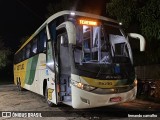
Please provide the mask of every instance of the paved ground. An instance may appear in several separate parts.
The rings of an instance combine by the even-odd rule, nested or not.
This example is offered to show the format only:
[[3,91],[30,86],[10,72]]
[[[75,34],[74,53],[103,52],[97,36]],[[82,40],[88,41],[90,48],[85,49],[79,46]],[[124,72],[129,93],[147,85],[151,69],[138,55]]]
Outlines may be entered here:
[[[24,115],[26,111],[33,112],[37,112],[41,113],[42,116],[53,116],[51,117],[44,117],[48,120],[52,119],[53,120],[103,120],[107,119],[112,120],[110,119],[115,120],[119,119],[126,120],[133,120],[138,118],[136,117],[135,119],[132,115],[138,115],[142,118],[141,114],[142,115],[146,114],[150,115],[149,119],[153,119],[152,117],[159,116],[159,118],[157,117],[154,119],[158,120],[160,120],[160,108],[160,104],[158,104],[150,102],[138,100],[117,105],[104,107],[90,109],[80,110],[76,110],[69,106],[64,105],[58,106],[50,107],[46,104],[45,99],[41,96],[37,94],[33,93],[29,91],[25,91],[19,92],[16,87],[15,85],[11,84],[9,85],[0,85],[0,111],[15,111],[22,114],[23,113]],[[20,120],[23,118],[8,118],[0,117],[0,119],[5,120],[9,120],[7,119],[14,120]],[[34,120],[38,120],[45,119],[43,118],[29,118],[27,117],[22,119],[27,120],[33,119]],[[133,117],[127,118],[123,118],[118,116],[126,116],[130,115]],[[143,118],[144,120],[147,118]],[[18,114],[13,114],[16,115]]]

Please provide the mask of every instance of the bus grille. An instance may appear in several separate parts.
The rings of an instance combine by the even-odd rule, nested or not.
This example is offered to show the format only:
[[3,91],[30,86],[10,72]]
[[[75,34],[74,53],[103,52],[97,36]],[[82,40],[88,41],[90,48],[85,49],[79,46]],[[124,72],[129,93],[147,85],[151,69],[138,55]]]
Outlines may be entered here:
[[111,94],[120,93],[127,92],[134,88],[134,85],[129,85],[127,86],[121,87],[109,88],[105,89],[107,88],[100,88],[94,89],[93,91],[89,91],[97,94]]

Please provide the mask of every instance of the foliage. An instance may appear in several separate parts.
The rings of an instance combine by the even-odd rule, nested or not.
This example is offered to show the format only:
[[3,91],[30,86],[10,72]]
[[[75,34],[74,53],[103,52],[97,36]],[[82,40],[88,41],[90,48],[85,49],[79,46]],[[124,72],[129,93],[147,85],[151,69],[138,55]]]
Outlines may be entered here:
[[139,8],[137,17],[141,24],[141,29],[142,33],[146,36],[148,40],[157,39],[155,40],[160,40],[160,0],[147,0],[146,4],[141,8]]
[[160,0],[145,0],[147,1],[139,0],[111,0],[111,2],[106,4],[107,12],[108,14],[113,17],[116,17],[118,21],[124,22],[123,23],[126,28],[129,28],[134,22],[138,22],[138,23],[141,27],[141,33],[149,40],[160,40],[160,4]]
[[136,16],[135,17],[136,13],[135,9],[136,7],[136,2],[135,4],[134,0],[111,0],[111,2],[109,3],[107,3],[107,13],[112,17],[117,18],[118,21],[122,22],[125,27],[129,26],[130,24]]
[[134,31],[135,32],[137,32],[141,34],[146,38],[147,42],[147,50],[146,50],[144,58],[147,63],[147,64],[154,63],[159,63],[160,61],[160,53],[159,55],[160,49],[160,7],[160,0],[111,0],[109,4],[108,2],[106,5],[107,14],[108,12],[109,16],[116,18],[118,21],[122,21],[124,26],[124,27],[133,32],[133,28],[135,26],[137,31]]
[[1,36],[0,39],[0,69],[4,68],[6,65],[7,67],[7,65],[10,61],[9,62],[8,57],[11,53],[11,51],[9,49],[4,46],[3,38]]

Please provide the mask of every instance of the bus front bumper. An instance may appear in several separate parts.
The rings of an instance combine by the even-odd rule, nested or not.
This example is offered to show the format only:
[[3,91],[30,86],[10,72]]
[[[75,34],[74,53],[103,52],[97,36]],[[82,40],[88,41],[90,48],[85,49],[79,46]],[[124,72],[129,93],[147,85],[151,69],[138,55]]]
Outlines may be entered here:
[[107,94],[97,94],[83,90],[76,87],[72,85],[71,84],[72,94],[72,107],[77,109],[86,108],[91,108],[96,107],[105,106],[121,103],[128,101],[131,101],[135,99],[136,98],[137,90],[137,86],[134,87],[134,88],[127,92],[123,93]]

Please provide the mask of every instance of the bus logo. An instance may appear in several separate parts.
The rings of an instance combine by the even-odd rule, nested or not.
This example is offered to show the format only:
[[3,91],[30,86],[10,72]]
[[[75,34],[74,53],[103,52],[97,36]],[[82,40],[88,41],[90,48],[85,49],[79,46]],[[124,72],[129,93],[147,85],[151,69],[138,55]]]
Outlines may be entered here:
[[11,117],[11,112],[2,112],[2,117]]

